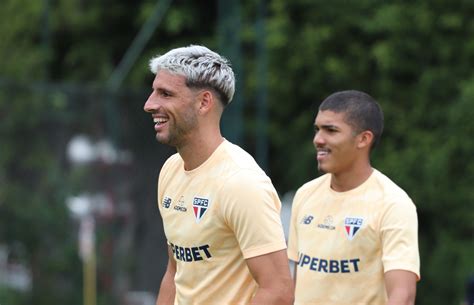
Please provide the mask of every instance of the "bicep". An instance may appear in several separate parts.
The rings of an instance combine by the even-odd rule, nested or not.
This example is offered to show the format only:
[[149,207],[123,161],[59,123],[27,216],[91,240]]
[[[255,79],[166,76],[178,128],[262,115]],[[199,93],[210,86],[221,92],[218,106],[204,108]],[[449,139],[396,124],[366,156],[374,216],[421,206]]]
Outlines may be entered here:
[[411,271],[401,270],[390,270],[385,273],[384,276],[387,294],[388,295],[389,303],[387,304],[414,304],[416,293],[416,289],[417,275]]
[[286,250],[280,250],[274,252],[250,258],[249,257],[246,261],[249,269],[252,275],[259,285],[260,286],[266,286],[274,281],[279,280],[278,277],[282,277],[284,281],[285,279],[290,276],[289,266],[287,257]]
[[380,228],[381,234],[383,253],[382,260],[385,271],[398,270],[410,271],[416,274],[418,281],[420,276],[420,262],[418,246],[418,227],[416,209],[414,205],[410,203],[399,202],[390,205],[388,209],[386,210],[382,219]]
[[292,304],[294,293],[294,285],[291,277],[286,250],[281,250],[246,259],[249,270],[259,287],[255,296],[252,304],[259,304],[263,303],[268,304]]
[[222,199],[220,212],[223,220],[235,236],[244,257],[245,258],[256,257],[263,254],[285,249],[286,245],[283,228],[281,221],[280,214],[281,203],[276,192],[273,188],[269,181],[253,181],[251,178],[228,182],[226,190],[226,194]]

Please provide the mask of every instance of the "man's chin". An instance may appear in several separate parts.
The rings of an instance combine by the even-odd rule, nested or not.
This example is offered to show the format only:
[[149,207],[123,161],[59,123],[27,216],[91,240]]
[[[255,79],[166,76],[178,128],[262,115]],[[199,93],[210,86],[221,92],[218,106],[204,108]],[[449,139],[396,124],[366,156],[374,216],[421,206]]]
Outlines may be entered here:
[[169,139],[164,138],[159,136],[160,135],[156,135],[156,139],[158,143],[162,144],[169,145]]
[[174,138],[165,138],[157,136],[156,135],[156,139],[158,143],[169,146],[174,147],[176,148],[180,146],[180,142],[176,141],[176,139]]

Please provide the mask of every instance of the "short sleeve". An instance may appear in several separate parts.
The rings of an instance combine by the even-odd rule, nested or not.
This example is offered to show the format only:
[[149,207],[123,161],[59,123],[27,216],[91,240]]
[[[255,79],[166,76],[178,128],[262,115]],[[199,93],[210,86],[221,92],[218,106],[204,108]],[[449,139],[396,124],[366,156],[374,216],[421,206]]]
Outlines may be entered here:
[[289,259],[294,261],[298,261],[298,244],[297,225],[298,223],[297,218],[300,202],[301,193],[299,190],[295,195],[292,204],[292,208],[290,222],[289,230],[288,247],[288,255]]
[[159,173],[157,181],[157,204],[161,215],[162,211],[162,208],[164,196],[164,185],[166,185],[165,179],[166,181],[168,177],[171,165],[174,162],[176,162],[177,156],[175,155],[168,158],[163,165]]
[[281,250],[286,248],[285,239],[280,216],[281,203],[275,190],[269,178],[264,175],[254,171],[241,171],[226,181],[225,186],[221,191],[223,200],[220,205],[223,218],[235,235],[245,259]]
[[382,217],[381,228],[381,233],[383,252],[382,259],[385,272],[392,270],[405,270],[414,272],[420,280],[420,264],[418,244],[418,224],[416,207],[408,197],[407,199],[397,201],[389,204],[388,208]]

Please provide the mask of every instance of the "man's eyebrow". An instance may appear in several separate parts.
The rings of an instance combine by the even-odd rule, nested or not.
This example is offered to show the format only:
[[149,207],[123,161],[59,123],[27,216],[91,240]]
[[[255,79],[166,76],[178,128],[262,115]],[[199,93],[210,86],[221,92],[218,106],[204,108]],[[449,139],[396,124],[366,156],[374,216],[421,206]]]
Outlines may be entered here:
[[166,88],[162,86],[158,86],[154,87],[153,85],[152,89],[156,91],[162,92],[164,91],[168,92],[172,92],[174,90],[167,88]]
[[315,129],[316,128],[323,129],[339,129],[339,127],[335,125],[331,124],[325,124],[317,125],[319,124],[314,124]]

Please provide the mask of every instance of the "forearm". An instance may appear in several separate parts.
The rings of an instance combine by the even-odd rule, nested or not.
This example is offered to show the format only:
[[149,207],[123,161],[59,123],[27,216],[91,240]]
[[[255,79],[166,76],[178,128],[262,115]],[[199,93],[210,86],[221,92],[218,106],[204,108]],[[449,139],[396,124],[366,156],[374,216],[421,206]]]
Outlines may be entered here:
[[294,285],[293,280],[290,274],[286,249],[275,251],[275,252],[247,259],[247,264],[251,273],[258,284],[258,288],[256,293],[252,300],[251,304],[256,305],[264,304],[267,305],[292,305],[294,300]]
[[173,305],[175,300],[175,296],[176,290],[174,282],[174,276],[173,276],[168,272],[166,272],[162,280],[156,303],[156,305]]
[[399,292],[401,293],[395,293],[391,295],[390,295],[388,300],[387,305],[414,305],[415,303],[415,296],[413,295],[409,295],[404,292]]
[[387,291],[388,299],[387,305],[414,305],[416,296],[416,281],[417,279],[415,274],[411,272],[402,270],[394,270],[388,271],[385,275],[385,282]]
[[292,289],[286,287],[282,287],[282,289],[267,289],[260,287],[252,300],[251,304],[254,305],[266,304],[271,305],[289,305],[293,304],[293,300]]

